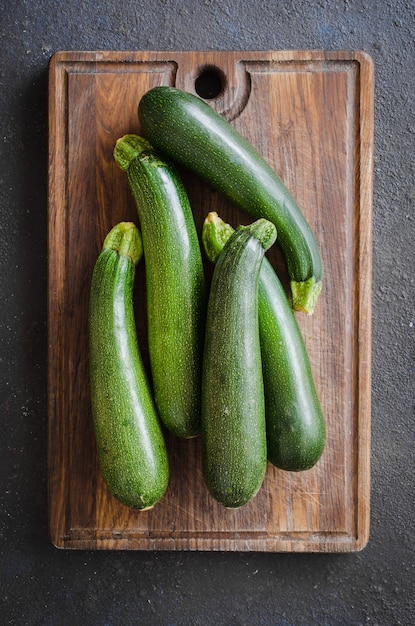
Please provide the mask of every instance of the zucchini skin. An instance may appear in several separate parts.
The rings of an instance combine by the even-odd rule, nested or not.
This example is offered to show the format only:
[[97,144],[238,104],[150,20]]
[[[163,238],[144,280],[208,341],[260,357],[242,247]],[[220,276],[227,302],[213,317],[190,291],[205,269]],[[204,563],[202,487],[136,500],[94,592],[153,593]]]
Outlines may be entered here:
[[119,167],[125,171],[137,208],[143,241],[146,275],[148,334],[148,345],[155,401],[159,415],[165,426],[176,435],[184,438],[196,436],[200,431],[200,405],[202,356],[206,307],[205,282],[201,250],[193,216],[185,189],[174,166],[156,153],[149,142],[136,135],[126,135],[117,141],[114,152],[114,157]]
[[275,224],[278,234],[278,241],[284,253],[291,282],[293,307],[312,314],[320,292],[323,275],[323,264],[317,243],[309,225],[294,199],[277,174],[264,159],[229,123],[198,97],[173,87],[157,86],[145,93],[139,102],[138,115],[143,133],[157,149],[198,174],[254,218],[265,218]]
[[[264,386],[268,460],[277,467],[289,471],[302,471],[310,469],[318,462],[324,450],[326,438],[325,422],[312,374],[311,365],[301,332],[283,287],[268,259],[264,258],[260,271],[258,289],[258,309],[261,352]],[[222,221],[214,212],[206,217],[202,233],[202,239],[209,259],[214,262],[233,230],[231,226]]]
[[152,508],[163,496],[167,488],[169,477],[169,465],[165,443],[137,341],[133,304],[133,292],[136,264],[141,254],[141,243],[138,230],[133,223],[120,223],[111,230],[104,242],[104,246],[95,264],[90,287],[89,310],[89,362],[91,403],[99,464],[104,479],[112,495],[123,504],[129,507],[142,510]]
[[324,451],[326,436],[325,422],[314,381],[310,362],[298,324],[284,290],[272,266],[265,258],[261,270],[259,285],[259,303],[260,335],[265,395],[268,460],[277,467],[289,471],[301,471],[308,470],[316,464]]
[[227,508],[238,508],[253,498],[261,486],[265,475],[267,462],[264,396],[258,323],[258,276],[264,254],[264,248],[251,229],[247,227],[238,229],[227,242],[214,269],[208,303],[203,367],[202,402],[202,469],[205,482],[212,496]]

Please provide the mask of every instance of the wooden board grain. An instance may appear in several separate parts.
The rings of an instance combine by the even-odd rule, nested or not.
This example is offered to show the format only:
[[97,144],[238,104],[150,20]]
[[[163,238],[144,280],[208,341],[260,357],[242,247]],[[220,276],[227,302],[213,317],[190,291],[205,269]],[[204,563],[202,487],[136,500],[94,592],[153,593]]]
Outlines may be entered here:
[[[60,548],[89,549],[278,551],[351,552],[365,547],[369,534],[371,344],[371,226],[373,135],[373,67],[369,56],[359,52],[281,51],[271,52],[64,52],[54,55],[50,65],[49,235],[49,524],[52,543]],[[224,92],[208,102],[243,134],[274,167],[298,201],[317,237],[325,266],[324,288],[313,316],[297,315],[306,343],[327,424],[327,447],[319,463],[310,471],[294,474],[269,466],[263,487],[251,503],[234,512],[225,509],[211,498],[202,481],[199,439],[181,440],[166,434],[171,464],[171,479],[165,498],[150,512],[133,512],[112,499],[103,483],[97,463],[89,400],[87,333],[88,294],[92,269],[107,231],[120,220],[138,221],[125,175],[116,167],[112,155],[116,139],[127,132],[140,133],[136,106],[144,91],[163,83],[195,92],[195,79],[209,66],[220,70],[224,79]],[[234,225],[251,220],[205,184],[182,171],[199,232],[205,215],[213,210]],[[144,264],[139,264],[136,285],[136,314],[140,347],[147,364]],[[276,246],[268,255],[282,279],[286,279],[283,259]]]

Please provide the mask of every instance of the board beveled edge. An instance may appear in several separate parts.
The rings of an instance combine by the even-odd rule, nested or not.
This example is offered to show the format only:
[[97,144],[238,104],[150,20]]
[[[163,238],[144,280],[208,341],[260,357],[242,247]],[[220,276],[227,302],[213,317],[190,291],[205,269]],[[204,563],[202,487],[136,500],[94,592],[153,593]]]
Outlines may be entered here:
[[178,550],[191,551],[224,551],[247,552],[274,552],[278,553],[291,552],[303,553],[307,552],[324,553],[342,553],[355,552],[363,548],[358,537],[352,537],[344,533],[313,533],[312,538],[305,533],[291,533],[286,537],[269,535],[259,532],[237,532],[237,539],[231,531],[227,537],[226,532],[210,533],[187,533],[171,534],[167,533],[159,534],[135,533],[95,531],[88,529],[75,529],[68,534],[59,536],[54,544],[56,548],[71,550],[101,550],[164,551]]
[[373,252],[372,223],[373,201],[373,161],[374,131],[374,65],[370,55],[359,51],[356,56],[360,69],[360,83],[359,87],[360,105],[360,149],[359,240],[359,305],[358,348],[359,370],[357,395],[359,401],[357,422],[359,431],[357,438],[358,445],[357,454],[357,535],[355,551],[360,551],[367,546],[370,534],[371,446],[371,396],[372,374],[371,366],[372,344],[372,260]]

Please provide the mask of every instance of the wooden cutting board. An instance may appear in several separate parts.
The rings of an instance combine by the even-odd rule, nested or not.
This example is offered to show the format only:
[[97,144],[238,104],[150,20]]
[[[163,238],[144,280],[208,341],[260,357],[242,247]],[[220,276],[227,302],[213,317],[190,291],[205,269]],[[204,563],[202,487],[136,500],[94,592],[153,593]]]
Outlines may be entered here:
[[[369,533],[371,346],[371,224],[373,137],[373,67],[369,56],[359,52],[284,51],[272,52],[61,52],[50,61],[49,248],[49,516],[51,541],[59,548],[82,549],[278,551],[350,552],[365,547]],[[136,107],[142,94],[154,85],[173,85],[194,93],[197,78],[209,71],[221,81],[223,92],[207,101],[248,139],[279,173],[303,210],[319,242],[325,266],[324,288],[313,316],[297,315],[309,354],[327,425],[327,445],[320,462],[311,470],[300,473],[284,472],[269,465],[262,489],[248,505],[231,512],[214,501],[205,488],[201,472],[200,439],[182,440],[166,434],[171,466],[171,479],[165,498],[151,511],[137,513],[119,504],[106,490],[97,463],[88,388],[87,311],[91,272],[106,233],[120,220],[138,220],[125,175],[116,167],[112,154],[116,139],[126,133],[140,133]],[[182,171],[199,232],[205,215],[213,210],[233,225],[252,221],[205,184]],[[136,312],[140,348],[147,366],[144,262],[137,267]],[[285,282],[285,266],[276,245],[268,256]],[[208,280],[212,270],[206,265]]]

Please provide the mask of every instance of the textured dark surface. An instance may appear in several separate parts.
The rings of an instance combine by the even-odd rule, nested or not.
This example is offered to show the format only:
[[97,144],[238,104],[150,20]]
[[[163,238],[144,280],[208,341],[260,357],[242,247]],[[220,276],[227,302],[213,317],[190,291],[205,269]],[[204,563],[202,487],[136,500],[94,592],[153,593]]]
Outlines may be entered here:
[[[262,624],[297,625],[320,624],[412,624],[414,619],[414,408],[414,280],[411,273],[414,254],[415,148],[414,82],[415,4],[403,0],[279,2],[157,1],[107,0],[97,3],[15,0],[3,0],[0,15],[2,46],[0,61],[1,162],[0,181],[1,292],[3,299],[0,324],[1,358],[0,620],[4,624],[69,625],[83,623],[95,625],[142,624],[181,625]],[[49,542],[47,528],[46,404],[47,200],[47,67],[50,56],[57,50],[134,49],[213,49],[227,50],[314,49],[357,49],[369,52],[375,63],[375,150],[374,189],[372,485],[371,537],[364,551],[350,555],[309,555],[186,553],[98,553],[57,551]]]

